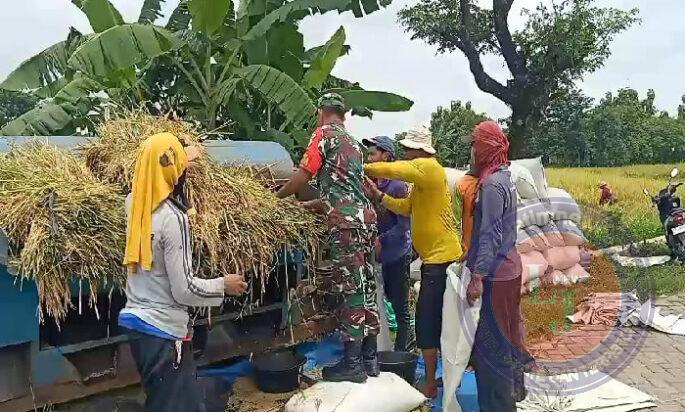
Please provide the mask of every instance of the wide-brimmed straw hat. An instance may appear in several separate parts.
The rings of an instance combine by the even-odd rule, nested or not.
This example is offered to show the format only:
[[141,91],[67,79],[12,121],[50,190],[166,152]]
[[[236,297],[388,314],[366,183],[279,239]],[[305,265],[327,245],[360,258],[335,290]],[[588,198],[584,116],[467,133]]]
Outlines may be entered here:
[[432,135],[429,129],[425,126],[421,126],[408,132],[403,140],[398,143],[406,148],[422,150],[431,155],[436,153],[435,149],[432,145]]

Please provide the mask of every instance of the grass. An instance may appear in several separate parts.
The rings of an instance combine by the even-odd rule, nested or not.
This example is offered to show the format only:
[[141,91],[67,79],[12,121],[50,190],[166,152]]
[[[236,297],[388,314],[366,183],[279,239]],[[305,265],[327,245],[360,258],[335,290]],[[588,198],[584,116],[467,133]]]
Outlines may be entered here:
[[620,281],[622,290],[627,291],[636,290],[641,302],[653,296],[670,295],[676,294],[685,290],[685,276],[682,275],[685,271],[685,267],[679,263],[671,262],[664,265],[655,266],[648,268],[640,268],[636,267],[622,268]]
[[[663,235],[663,230],[658,218],[658,213],[642,190],[646,187],[652,194],[666,186],[672,168],[677,167],[685,172],[685,164],[670,165],[662,164],[660,165],[640,165],[612,168],[548,168],[546,172],[549,186],[562,188],[568,191],[583,208],[583,229],[590,242],[599,248],[624,243],[639,241]],[[598,207],[599,194],[598,183],[605,180],[612,188],[618,197],[618,202],[607,208]]]
[[[658,212],[642,191],[646,188],[653,194],[665,186],[673,166],[685,171],[685,164],[672,165],[641,165],[616,168],[548,168],[546,172],[549,186],[562,188],[569,192],[583,208],[582,228],[591,245],[599,248],[641,241],[663,235],[663,229],[659,221]],[[568,287],[544,287],[522,298],[522,307],[524,314],[528,339],[533,340],[565,332],[571,326],[564,317],[575,312],[575,308],[584,297],[594,292],[612,292],[636,290],[641,300],[645,300],[654,295],[669,295],[685,291],[684,267],[677,262],[648,268],[627,268],[619,267],[604,256],[594,258],[590,272],[592,277],[589,282]],[[641,244],[630,250],[632,256],[669,255],[670,251],[664,243]],[[618,203],[606,208],[598,206],[599,194],[598,183],[603,180],[607,182],[618,196]]]

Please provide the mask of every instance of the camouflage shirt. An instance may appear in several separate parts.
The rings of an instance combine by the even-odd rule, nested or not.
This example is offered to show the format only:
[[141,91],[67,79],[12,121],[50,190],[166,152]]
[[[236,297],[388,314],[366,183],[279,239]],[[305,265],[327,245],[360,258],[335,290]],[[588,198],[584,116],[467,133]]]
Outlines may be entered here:
[[328,124],[316,129],[300,163],[301,167],[316,176],[322,200],[331,208],[328,217],[329,228],[333,230],[340,229],[368,229],[375,228],[376,220],[376,214],[370,202],[363,191],[363,157],[359,144],[345,129],[342,124]]

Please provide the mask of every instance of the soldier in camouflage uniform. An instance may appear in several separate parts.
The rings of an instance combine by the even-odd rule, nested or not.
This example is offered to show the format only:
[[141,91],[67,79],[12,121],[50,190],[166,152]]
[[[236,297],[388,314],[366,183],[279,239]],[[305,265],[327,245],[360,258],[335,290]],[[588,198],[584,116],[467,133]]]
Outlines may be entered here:
[[368,376],[377,376],[379,372],[376,355],[379,326],[376,299],[376,283],[374,273],[374,246],[376,235],[376,214],[363,189],[363,157],[359,143],[345,130],[344,123],[346,109],[342,97],[336,94],[327,94],[319,99],[318,120],[319,124],[303,157],[299,169],[277,194],[283,198],[299,192],[313,176],[317,177],[321,198],[308,202],[303,205],[326,215],[329,229],[329,239],[331,258],[334,267],[333,276],[333,291],[339,303],[338,314],[342,335],[345,342],[345,356],[337,365],[323,369],[323,378],[329,381],[343,381],[364,382]]

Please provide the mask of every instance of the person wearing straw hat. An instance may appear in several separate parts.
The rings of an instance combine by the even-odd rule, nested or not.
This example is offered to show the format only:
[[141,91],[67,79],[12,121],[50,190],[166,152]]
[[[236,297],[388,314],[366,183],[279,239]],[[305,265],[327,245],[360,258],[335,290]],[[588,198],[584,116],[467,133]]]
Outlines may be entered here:
[[426,381],[421,393],[430,398],[437,397],[437,388],[436,371],[441,332],[443,295],[446,289],[447,269],[450,264],[458,260],[463,254],[452,208],[451,192],[448,186],[445,170],[436,159],[430,130],[424,126],[414,130],[409,131],[399,144],[404,147],[406,160],[391,162],[378,162],[365,165],[366,175],[376,178],[397,179],[414,184],[408,198],[395,198],[380,191],[371,180],[367,179],[366,189],[370,197],[395,213],[411,216],[411,230],[414,247],[422,260],[421,273],[421,285],[416,308],[416,342],[424,356],[426,371]]
[[128,270],[126,289],[127,302],[118,319],[119,325],[131,339],[130,346],[146,394],[145,411],[199,411],[203,400],[195,374],[195,363],[191,346],[191,326],[188,311],[190,307],[221,306],[225,295],[242,295],[248,288],[242,276],[231,274],[215,279],[199,279],[192,274],[190,230],[187,214],[190,208],[184,190],[186,171],[202,152],[196,147],[184,147],[176,136],[169,133],[162,133],[146,138],[139,150],[132,185],[132,192],[126,200],[128,220],[124,263]]
[[613,205],[616,201],[616,196],[611,187],[605,181],[601,181],[598,185],[600,192],[599,206]]
[[375,263],[373,246],[376,238],[376,214],[363,189],[363,157],[360,145],[345,129],[344,124],[346,109],[343,99],[339,94],[327,93],[318,100],[318,125],[300,163],[298,170],[277,193],[278,198],[284,198],[300,192],[311,179],[316,176],[321,198],[303,203],[305,207],[326,215],[329,229],[330,260],[333,265],[332,284],[332,293],[338,304],[337,313],[345,350],[342,360],[335,365],[323,369],[323,379],[329,381],[365,382],[368,376],[378,376],[380,372],[377,360],[377,339],[379,324],[376,296]]

